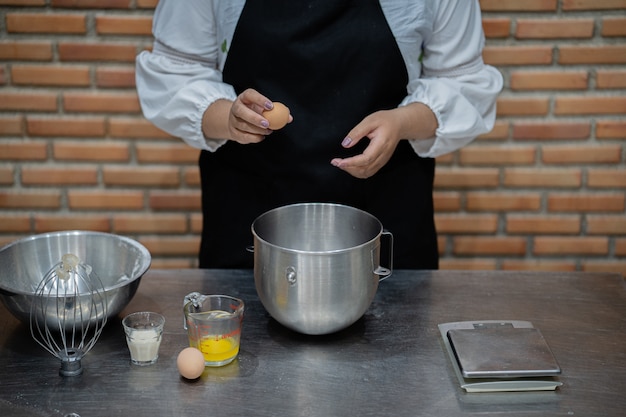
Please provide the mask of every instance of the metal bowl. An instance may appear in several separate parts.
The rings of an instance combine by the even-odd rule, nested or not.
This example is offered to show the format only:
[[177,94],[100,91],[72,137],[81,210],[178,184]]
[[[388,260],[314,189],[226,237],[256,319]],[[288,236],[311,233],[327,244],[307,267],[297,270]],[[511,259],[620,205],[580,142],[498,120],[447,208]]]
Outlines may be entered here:
[[[62,256],[68,253],[74,254],[85,264],[89,265],[101,280],[106,298],[106,306],[107,318],[114,317],[128,304],[135,294],[142,276],[149,268],[151,261],[151,254],[143,245],[129,238],[108,233],[85,231],[63,231],[36,235],[13,242],[0,249],[0,297],[7,308],[14,316],[25,323],[29,323],[31,306],[40,296],[36,295],[37,288],[51,268],[60,262]],[[47,317],[55,313],[49,312],[45,317],[38,317],[37,321],[56,322],[56,317]],[[91,296],[80,292],[79,297]]]
[[254,241],[254,276],[257,292],[262,303],[271,316],[286,327],[301,333],[315,335],[333,333],[351,325],[363,315],[370,305],[377,291],[379,281],[391,274],[391,269],[380,266],[381,237],[384,233],[391,239],[391,233],[384,231],[381,223],[372,215],[364,211],[344,205],[325,203],[302,203],[280,207],[264,213],[255,220],[252,226]]

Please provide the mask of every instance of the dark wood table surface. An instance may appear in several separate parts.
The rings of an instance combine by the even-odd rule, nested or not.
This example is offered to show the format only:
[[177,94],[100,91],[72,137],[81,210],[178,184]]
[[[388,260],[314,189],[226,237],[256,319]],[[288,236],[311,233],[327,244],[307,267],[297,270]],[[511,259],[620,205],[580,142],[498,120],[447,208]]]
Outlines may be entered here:
[[[252,270],[151,270],[143,277],[136,295],[119,317],[111,319],[93,350],[83,359],[84,373],[76,377],[60,377],[58,361],[32,340],[28,326],[17,321],[0,305],[0,416],[208,416],[458,416],[487,414],[497,416],[623,416],[626,411],[626,287],[621,275],[600,273],[570,273],[451,271],[395,271],[391,277],[381,282],[375,299],[363,318],[339,333],[322,336],[304,336],[286,329],[268,316],[255,293]],[[448,321],[489,320],[528,320],[541,330],[563,371],[558,380],[564,384],[554,392],[468,393],[461,389],[445,350],[437,325]],[[239,358],[223,368],[208,368],[200,379],[192,382],[180,378],[176,366],[177,353],[187,345],[182,312],[183,296],[192,291],[228,294],[242,298],[247,303]],[[157,364],[147,367],[131,366],[120,320],[126,313],[149,310],[165,314],[167,322]]]

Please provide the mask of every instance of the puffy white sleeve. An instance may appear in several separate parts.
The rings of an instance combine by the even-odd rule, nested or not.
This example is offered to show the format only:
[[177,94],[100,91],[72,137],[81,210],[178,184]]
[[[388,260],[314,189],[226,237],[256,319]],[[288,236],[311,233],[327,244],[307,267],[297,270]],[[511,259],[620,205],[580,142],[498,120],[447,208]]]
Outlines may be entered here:
[[432,33],[424,39],[421,76],[411,77],[408,87],[409,94],[401,105],[417,102],[425,103],[435,114],[439,125],[434,138],[426,140],[412,140],[411,143],[415,151],[422,157],[434,157],[457,150],[470,142],[479,135],[490,131],[494,127],[496,111],[496,98],[502,87],[502,75],[494,68],[483,63],[482,56],[484,41],[480,10],[477,0],[440,0],[435,3],[435,18]]
[[179,137],[192,147],[214,151],[226,141],[222,139],[206,139],[202,131],[202,117],[207,107],[215,101],[222,98],[233,100],[237,97],[231,85],[223,83],[220,68],[219,57],[222,52],[215,22],[212,1],[202,0],[185,0],[183,4],[176,0],[160,0],[156,9],[153,20],[154,47],[151,52],[145,51],[139,54],[136,60],[136,87],[144,116],[156,126],[174,136]]

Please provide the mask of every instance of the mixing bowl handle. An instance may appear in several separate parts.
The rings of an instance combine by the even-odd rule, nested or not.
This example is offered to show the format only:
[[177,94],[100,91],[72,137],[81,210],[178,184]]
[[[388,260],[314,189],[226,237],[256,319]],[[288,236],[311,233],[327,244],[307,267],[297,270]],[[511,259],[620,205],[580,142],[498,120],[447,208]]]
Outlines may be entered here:
[[374,273],[379,276],[379,282],[391,276],[393,268],[393,235],[390,231],[383,230],[382,235],[388,237],[389,241],[389,267],[378,266],[375,270]]

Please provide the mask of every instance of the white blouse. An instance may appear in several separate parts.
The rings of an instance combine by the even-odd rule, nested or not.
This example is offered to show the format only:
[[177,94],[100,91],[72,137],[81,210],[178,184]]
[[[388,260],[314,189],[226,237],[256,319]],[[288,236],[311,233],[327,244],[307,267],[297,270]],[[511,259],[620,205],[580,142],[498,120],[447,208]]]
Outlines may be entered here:
[[[491,130],[495,122],[496,98],[502,87],[502,75],[494,68],[484,64],[481,53],[484,45],[484,37],[478,0],[380,0],[381,6],[404,59],[409,77],[406,96],[398,106],[421,101],[436,114],[439,125],[435,137],[427,140],[410,140],[414,149],[421,157],[435,157],[458,149],[472,141],[475,137]],[[232,86],[222,82],[222,72],[237,22],[246,0],[160,0],[155,11],[153,22],[154,46],[152,52],[144,51],[136,58],[136,84],[144,116],[158,127],[196,148],[214,151],[225,143],[225,139],[204,137],[202,130],[202,116],[207,107],[218,99],[236,100],[236,94]]]

